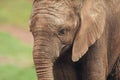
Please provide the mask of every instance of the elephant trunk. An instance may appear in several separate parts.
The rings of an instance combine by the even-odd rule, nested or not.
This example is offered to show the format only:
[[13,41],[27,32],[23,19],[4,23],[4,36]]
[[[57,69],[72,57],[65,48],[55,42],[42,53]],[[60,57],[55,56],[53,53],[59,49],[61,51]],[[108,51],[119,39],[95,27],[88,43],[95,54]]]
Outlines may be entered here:
[[38,80],[53,80],[53,76],[52,72],[53,74],[52,69],[52,63],[51,63],[49,58],[44,55],[45,54],[47,53],[44,53],[40,52],[42,53],[35,52],[34,55],[34,62],[36,70],[37,76],[38,76]]
[[52,60],[48,52],[49,51],[46,51],[47,46],[46,48],[45,44],[42,44],[45,42],[39,41],[40,42],[36,43],[38,45],[34,45],[34,49],[33,54],[34,62],[35,66],[38,79],[39,80],[53,80],[53,65]]

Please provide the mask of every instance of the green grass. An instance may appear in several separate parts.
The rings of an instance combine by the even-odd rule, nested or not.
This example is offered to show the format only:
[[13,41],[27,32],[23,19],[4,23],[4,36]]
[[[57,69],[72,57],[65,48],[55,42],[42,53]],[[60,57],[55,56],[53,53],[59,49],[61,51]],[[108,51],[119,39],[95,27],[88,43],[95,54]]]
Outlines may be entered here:
[[2,64],[0,61],[0,80],[36,80],[36,76],[35,71],[33,66],[32,57],[32,47],[29,45],[23,43],[18,39],[14,37],[7,33],[1,32],[0,33],[0,57],[3,57],[4,58]]
[[0,80],[37,80],[36,77],[33,67],[29,67],[23,68],[17,67],[13,65],[0,65]]
[[10,24],[8,25],[12,24],[10,25],[16,25],[26,27],[28,24],[29,17],[31,12],[32,2],[31,2],[28,0],[0,0],[0,24]]
[[[29,45],[27,45],[23,43],[18,39],[14,37],[9,34],[4,32],[0,32],[0,53],[1,55],[5,55],[6,57],[6,55],[11,56],[21,56],[19,55],[29,56],[32,54],[30,54],[32,51],[32,47]],[[17,55],[16,53],[17,51]]]
[[[14,37],[9,34],[4,32],[0,32],[0,80],[37,80],[35,71],[33,66],[32,53],[32,46],[30,45],[28,45],[22,42],[18,39]],[[31,12],[32,2],[31,2],[28,0],[0,0],[0,25],[7,25],[22,26],[23,28],[27,26],[28,26],[29,17]]]

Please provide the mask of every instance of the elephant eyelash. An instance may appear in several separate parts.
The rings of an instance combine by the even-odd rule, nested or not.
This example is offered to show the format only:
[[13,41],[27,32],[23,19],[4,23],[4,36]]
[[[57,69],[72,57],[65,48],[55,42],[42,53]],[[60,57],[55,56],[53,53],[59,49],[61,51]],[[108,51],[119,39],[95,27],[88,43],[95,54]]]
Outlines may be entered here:
[[66,31],[65,29],[61,29],[60,31],[59,29],[59,35],[63,35],[67,32]]
[[63,29],[59,29],[58,34],[59,35],[61,36],[65,35],[68,31],[68,29],[66,28],[61,28]]

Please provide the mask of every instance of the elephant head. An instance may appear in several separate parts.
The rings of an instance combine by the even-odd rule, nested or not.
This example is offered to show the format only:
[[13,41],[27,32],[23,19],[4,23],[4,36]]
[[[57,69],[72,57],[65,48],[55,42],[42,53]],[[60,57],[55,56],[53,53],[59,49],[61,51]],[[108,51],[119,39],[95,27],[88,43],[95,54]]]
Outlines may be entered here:
[[33,56],[35,64],[36,70],[38,77],[39,80],[52,80],[53,78],[53,64],[56,59],[62,54],[66,54],[63,52],[71,47],[72,47],[72,58],[73,62],[77,61],[85,54],[89,47],[90,46],[95,43],[96,40],[100,38],[104,29],[105,20],[104,3],[102,0],[34,0],[33,7],[30,24],[30,29],[33,35],[34,39],[34,45]]

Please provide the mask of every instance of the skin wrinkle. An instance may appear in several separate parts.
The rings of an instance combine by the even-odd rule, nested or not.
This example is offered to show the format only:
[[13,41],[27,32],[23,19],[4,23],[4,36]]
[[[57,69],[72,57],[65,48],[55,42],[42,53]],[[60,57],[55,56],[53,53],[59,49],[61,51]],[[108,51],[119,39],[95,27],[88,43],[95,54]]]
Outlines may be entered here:
[[[49,16],[49,18],[56,18],[55,21],[55,23],[47,22],[50,23],[46,26],[51,27],[55,26],[56,26],[56,22],[58,26],[59,24],[64,23],[62,22],[64,21],[59,18],[58,20],[58,16],[60,15],[50,15],[48,12],[47,14],[43,14],[43,16]],[[36,24],[33,22],[34,20],[35,19],[31,20],[32,24],[31,22],[31,27],[34,27],[32,26]],[[38,21],[37,17],[36,16],[36,21]],[[40,13],[38,16],[41,15],[42,16]],[[48,21],[50,21],[49,19]],[[52,28],[48,28],[50,29]],[[55,27],[55,28],[56,28],[57,27]]]
[[[50,16],[50,14],[48,13],[48,16]],[[59,22],[58,21],[56,22],[58,24]],[[63,23],[63,22],[60,22],[60,23]],[[50,27],[52,27],[52,26],[50,26]],[[60,21],[60,19],[59,20]],[[51,25],[51,23],[50,24]],[[70,24],[68,23],[68,24]],[[61,14],[61,13],[60,13]],[[45,15],[45,14],[44,14]],[[59,15],[58,15],[59,16]],[[49,26],[49,25],[48,25]],[[51,28],[50,29],[51,29]]]
[[[34,53],[36,53],[34,57],[38,62],[36,62],[36,66],[38,71],[38,78],[44,80],[52,80],[45,76],[49,75],[53,75],[52,73],[48,74],[47,73],[50,67],[46,67],[45,64],[47,65],[48,64],[47,59],[44,63],[44,58],[48,59],[52,62],[56,61],[59,57],[64,56],[64,54],[67,54],[66,50],[71,50],[70,47],[74,48],[73,44],[80,39],[82,40],[82,43],[77,43],[78,47],[75,47],[78,51],[80,53],[80,51],[85,54],[79,54],[77,56],[79,61],[77,65],[75,61],[75,66],[79,67],[78,69],[72,67],[71,69],[67,69],[66,65],[71,67],[71,65],[65,63],[66,57],[64,57],[60,64],[54,64],[52,65],[58,66],[58,74],[53,76],[60,76],[60,80],[69,79],[73,80],[77,80],[75,79],[70,79],[75,76],[71,76],[69,72],[73,69],[73,73],[71,72],[74,75],[74,68],[75,69],[75,73],[78,73],[77,77],[82,78],[84,78],[81,80],[99,80],[97,79],[104,80],[110,74],[113,67],[117,58],[112,54],[109,53],[114,53],[115,55],[119,55],[118,52],[120,52],[119,48],[115,48],[120,46],[118,46],[119,41],[120,43],[119,39],[115,39],[119,37],[119,31],[120,29],[116,27],[119,25],[119,19],[116,17],[119,17],[118,13],[120,12],[119,10],[119,6],[118,4],[118,8],[115,8],[120,1],[118,0],[111,0],[107,2],[107,0],[35,0],[33,8],[33,14],[31,18],[31,24],[30,28],[34,35],[35,41],[35,49]],[[77,40],[73,40],[75,39],[77,34],[81,31],[83,27],[81,24],[85,24],[86,30],[82,32],[86,32],[88,34],[82,34],[86,36],[83,36],[79,35]],[[62,29],[67,29],[67,34],[65,31],[65,35],[59,35],[59,30],[61,30]],[[86,2],[86,4],[83,4],[78,1],[84,2],[82,3]],[[57,53],[57,58],[55,54],[54,55],[51,53]],[[82,17],[80,12],[84,12]],[[52,56],[55,59],[51,61]],[[40,62],[39,58],[43,58]],[[102,20],[105,20],[109,22],[105,22]],[[104,24],[106,25],[104,26],[99,26]],[[85,49],[80,50],[80,48],[84,48]],[[60,51],[65,50],[64,53]],[[43,53],[47,53],[42,55],[39,55]],[[44,34],[39,34],[39,32],[43,33]],[[86,43],[88,44],[84,46],[85,42]],[[47,39],[45,41],[45,35]],[[71,59],[72,55],[71,54],[70,59],[71,61]],[[39,67],[39,64],[41,64],[41,67]],[[55,78],[55,80],[59,80],[59,79]],[[89,21],[85,22],[83,22],[87,20]],[[112,30],[108,32],[107,34],[108,30]],[[40,69],[45,69],[43,70],[38,70]],[[108,27],[111,28],[111,29],[108,29]],[[109,13],[109,17],[108,15],[107,13]],[[54,49],[52,49],[53,47],[54,45]],[[62,78],[63,76],[64,74],[64,78]],[[68,46],[68,48],[65,47]],[[46,43],[49,42],[48,44]],[[91,45],[93,46],[88,46]],[[50,58],[47,57],[49,56]],[[102,67],[97,67],[100,66]],[[41,74],[43,73],[44,75]],[[83,76],[78,76],[81,75]]]
[[[32,18],[36,15],[36,14],[33,13],[34,16]],[[53,12],[54,15],[53,15],[55,17],[55,13]],[[65,15],[60,13],[58,14]],[[36,12],[38,14],[36,11],[33,11]],[[58,23],[60,20],[58,22],[55,22]],[[60,8],[61,6],[59,6]],[[62,10],[64,10],[63,8]],[[48,14],[50,16],[49,13]],[[58,15],[59,17],[60,15]],[[62,21],[61,23],[63,23]],[[61,11],[58,11],[61,12]],[[62,4],[61,4],[63,6]],[[64,0],[63,0],[64,1]],[[66,0],[65,1],[66,1]],[[54,7],[53,7],[54,8]],[[60,10],[60,9],[59,9]],[[58,13],[58,12],[57,13]],[[33,20],[34,21],[34,20]]]
[[[55,15],[55,13],[56,12],[54,6],[53,7],[50,6],[50,7],[49,6],[47,10],[44,10],[42,9],[44,11],[41,11],[42,6],[41,8],[34,8],[33,12],[35,12],[35,13],[32,13],[32,17],[31,17],[31,20],[34,16],[36,16],[37,14],[48,14],[49,16],[51,15],[51,16],[53,16],[53,17],[58,17],[59,16],[59,14],[61,14],[61,13],[57,13],[58,14],[58,16],[57,15]],[[61,6],[60,5],[57,5],[58,9],[60,10],[59,7],[61,7],[63,5],[61,4]],[[51,10],[51,12],[49,13],[49,10]],[[52,10],[54,10],[55,12],[52,11]],[[46,9],[47,7],[43,9]],[[62,9],[62,10],[64,10]],[[34,3],[35,4],[35,3]],[[53,8],[53,9],[52,8]],[[39,12],[38,12],[39,11]],[[60,12],[60,11],[59,12]]]
[[[119,11],[120,7],[119,3],[120,5],[120,1],[118,0],[106,0],[107,3],[108,1],[108,5],[112,11],[111,11],[113,15],[117,14]],[[116,3],[117,3],[117,4],[116,5]],[[114,7],[113,8],[113,6],[114,6]]]
[[[48,5],[49,7],[43,7],[44,8],[46,9],[47,8],[48,11],[50,8],[54,10],[57,10],[58,12],[57,13],[61,14],[62,11],[69,7],[70,5],[69,5],[71,1],[67,1],[67,0],[60,0],[61,2],[58,2],[59,3],[59,5],[57,3],[53,3],[51,2],[51,4]],[[34,8],[33,12],[39,13],[36,10],[40,10],[42,8],[42,5],[41,5],[41,7],[39,8],[38,7]],[[56,0],[53,0],[53,1],[56,1]],[[66,6],[66,4],[69,4]],[[73,6],[70,6],[73,7]],[[31,13],[34,14],[34,13]],[[56,13],[53,13],[56,14]],[[74,2],[74,1],[73,1]],[[39,2],[38,2],[39,3]],[[42,4],[42,3],[41,3]],[[72,5],[72,4],[71,4]],[[49,5],[50,5],[50,6]],[[57,6],[56,6],[57,5]],[[40,11],[39,11],[40,12]],[[53,11],[52,11],[53,12]],[[59,12],[60,12],[60,13]],[[63,15],[63,14],[62,14]]]
[[[33,13],[32,17],[36,16],[38,13],[38,15],[41,14],[48,14],[50,17],[50,15],[55,17],[60,18],[55,14],[57,11],[58,10],[54,11],[53,10],[55,9],[51,9],[47,8],[49,9],[45,8],[41,8],[39,9],[38,9],[34,12],[36,13]],[[59,13],[58,12],[58,14],[59,14]]]
[[[35,72],[40,75],[37,77],[39,78],[43,77],[44,79],[44,77],[47,78],[51,79],[49,78],[53,79],[52,78],[51,74],[47,74],[50,73],[52,73],[52,68],[49,67],[53,64],[49,64],[52,62],[48,61],[49,57],[48,59],[46,58],[45,57],[47,55],[43,54],[45,55],[42,54],[42,55],[39,54],[35,56],[35,53],[34,55],[35,65],[36,65],[39,65],[39,67],[37,66],[36,67],[36,69],[40,68],[39,69],[41,68],[41,70]],[[38,59],[38,56],[40,55],[42,59]],[[46,65],[47,63],[49,65]],[[47,67],[48,70],[46,70]],[[41,64],[40,66],[39,64]],[[36,51],[36,50],[35,49],[35,51]],[[43,57],[44,56],[44,59]],[[35,57],[36,57],[36,58],[35,59]],[[45,67],[46,66],[46,69]],[[47,71],[47,72],[46,73],[46,71]],[[42,74],[41,75],[41,73],[42,73]],[[46,76],[47,76],[48,77],[46,77]]]
[[[38,78],[42,77],[43,76],[40,76],[42,74],[44,77],[43,78],[43,80],[44,80],[44,78],[45,76],[43,75],[47,75],[46,76],[48,75],[43,73],[43,74],[42,73],[42,71],[41,74],[37,73],[39,74],[37,75],[39,75]],[[58,24],[58,22],[59,22],[60,24],[64,22],[60,22],[59,21],[59,19],[56,23]],[[35,25],[39,25],[35,22],[33,25],[35,24]],[[51,17],[51,19],[53,15],[54,16],[53,14]],[[52,27],[49,25],[48,25],[48,26]],[[34,18],[36,15],[35,13],[35,15]],[[47,15],[42,15],[45,16]],[[38,65],[40,64],[35,64]],[[61,6],[63,6],[62,4]],[[64,9],[63,7],[62,9]],[[45,79],[47,79],[46,77]],[[60,12],[60,14],[61,14],[61,13]],[[48,15],[49,15],[49,14],[48,13]],[[63,15],[63,14],[62,13],[62,15]],[[59,16],[59,15],[58,14],[58,16]],[[33,17],[32,16],[32,18],[33,18]],[[36,21],[37,21],[37,20],[36,19]],[[50,24],[51,24],[51,23],[50,22]],[[65,24],[66,24],[66,23],[65,22]],[[68,22],[68,24],[69,24],[69,23]],[[44,26],[44,25],[43,24],[43,26]],[[32,27],[32,26],[31,25],[31,27]],[[36,26],[34,26],[34,27],[35,27]],[[39,31],[39,30],[38,29],[38,31]],[[36,33],[36,35],[37,35],[37,34]],[[42,56],[41,57],[42,59]],[[39,59],[38,58],[38,60],[39,60]],[[63,71],[63,73],[64,73],[64,72]],[[48,79],[49,79],[49,78],[48,77]]]
[[[109,36],[110,34],[108,44],[109,44],[108,47],[109,45],[108,53],[111,53],[109,54],[108,55],[108,60],[109,58],[108,63],[109,67],[108,65],[109,72],[107,73],[111,73],[111,72],[113,69],[114,64],[117,64],[115,62],[117,58],[115,57],[118,57],[113,55],[118,55],[118,52],[120,52],[119,46],[120,47],[118,44],[120,43],[120,42],[118,38],[120,37],[120,33],[118,32],[120,32],[120,28],[118,27],[120,24],[118,16],[120,16],[119,13],[115,13],[115,14],[114,16],[113,13],[114,12],[108,12],[110,13],[113,15],[113,16],[112,16],[108,18],[109,20],[109,24],[107,25],[111,26],[111,29],[109,31]],[[113,58],[112,59],[112,60],[109,59]],[[118,4],[120,4],[119,2]],[[119,78],[117,79],[119,80]],[[117,80],[116,78],[115,80]],[[116,34],[118,35],[115,35]],[[112,36],[114,37],[111,37]],[[115,54],[112,54],[113,53]]]

